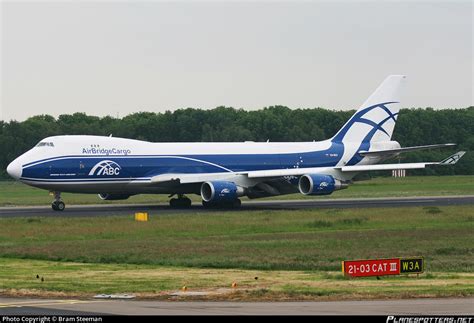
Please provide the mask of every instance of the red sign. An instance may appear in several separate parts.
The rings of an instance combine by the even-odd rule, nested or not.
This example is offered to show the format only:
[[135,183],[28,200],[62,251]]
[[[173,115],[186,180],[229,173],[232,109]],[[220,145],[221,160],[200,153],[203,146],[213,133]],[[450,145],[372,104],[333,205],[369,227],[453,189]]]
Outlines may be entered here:
[[400,275],[400,259],[395,258],[393,259],[365,260],[349,261],[343,261],[343,270],[344,274],[353,277],[379,276],[388,275]]

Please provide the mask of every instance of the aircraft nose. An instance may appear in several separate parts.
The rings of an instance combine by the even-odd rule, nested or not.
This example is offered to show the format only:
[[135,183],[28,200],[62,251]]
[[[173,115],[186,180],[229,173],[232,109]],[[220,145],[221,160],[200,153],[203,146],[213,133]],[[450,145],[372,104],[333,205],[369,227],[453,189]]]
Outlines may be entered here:
[[21,177],[22,173],[22,167],[20,163],[16,160],[14,160],[8,165],[7,169],[7,173],[12,177],[16,179],[18,179]]

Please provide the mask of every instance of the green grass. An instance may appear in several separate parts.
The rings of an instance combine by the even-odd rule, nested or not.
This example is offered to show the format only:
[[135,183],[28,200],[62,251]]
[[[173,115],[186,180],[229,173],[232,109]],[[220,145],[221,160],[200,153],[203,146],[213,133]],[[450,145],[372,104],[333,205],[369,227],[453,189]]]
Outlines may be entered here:
[[[215,290],[229,287],[234,280],[240,287],[230,294],[214,295],[210,299],[270,300],[275,299],[311,299],[449,296],[474,296],[474,219],[472,206],[435,207],[380,208],[374,209],[342,209],[275,211],[237,211],[165,215],[150,213],[150,222],[134,222],[133,216],[82,218],[53,217],[15,218],[0,218],[0,293],[11,295],[52,295],[88,296],[98,293],[135,293],[142,297],[167,297],[167,293],[186,285],[191,290]],[[409,276],[347,280],[340,272],[341,261],[352,259],[425,256],[426,272],[420,279]],[[44,283],[35,278],[37,274],[45,278]]]
[[[325,196],[321,198],[343,198],[366,197],[430,196],[453,195],[470,195],[474,194],[474,176],[415,176],[403,178],[381,177],[366,181],[356,182],[347,189],[336,192],[329,196]],[[52,198],[47,191],[31,187],[18,182],[8,181],[0,182],[0,206],[37,205],[47,205],[51,202]],[[94,194],[76,194],[64,193],[63,198],[67,204],[86,204],[151,203],[164,203],[170,199],[166,195],[138,195],[122,201],[102,201]],[[317,199],[321,197],[307,197],[300,194],[292,194],[270,198],[273,199]],[[189,196],[196,202],[200,201],[200,197],[196,195]]]
[[44,218],[0,218],[0,255],[4,257],[101,263],[121,263],[214,268],[231,268],[297,270],[339,270],[341,260],[349,259],[424,255],[429,271],[473,272],[474,268],[474,227],[472,206],[437,207],[437,212],[433,213],[431,208],[416,207],[400,208],[303,210],[215,212],[211,213],[160,215],[158,210],[150,214],[150,221],[146,223],[133,221],[133,216],[85,218],[50,217]]
[[[374,278],[354,279],[344,278],[340,272],[297,271],[274,271],[227,269],[205,269],[147,265],[115,264],[96,264],[0,258],[0,294],[15,296],[23,296],[62,297],[66,296],[87,297],[102,293],[132,293],[141,298],[153,298],[170,299],[169,294],[180,290],[185,285],[189,291],[206,291],[212,294],[203,299],[260,300],[337,299],[430,297],[449,297],[472,296],[474,292],[474,274],[468,273],[449,274],[443,273],[432,273],[428,275],[414,276],[385,277],[380,280]],[[233,282],[237,283],[237,288],[230,288]]]

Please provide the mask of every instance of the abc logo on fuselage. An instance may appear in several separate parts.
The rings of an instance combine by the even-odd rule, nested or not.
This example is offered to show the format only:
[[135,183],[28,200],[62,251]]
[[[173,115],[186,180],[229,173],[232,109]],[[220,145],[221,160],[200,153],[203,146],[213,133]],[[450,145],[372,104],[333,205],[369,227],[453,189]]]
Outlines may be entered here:
[[98,176],[115,176],[120,174],[121,167],[116,162],[109,160],[103,160],[96,164],[91,170],[88,175],[91,176],[95,175]]

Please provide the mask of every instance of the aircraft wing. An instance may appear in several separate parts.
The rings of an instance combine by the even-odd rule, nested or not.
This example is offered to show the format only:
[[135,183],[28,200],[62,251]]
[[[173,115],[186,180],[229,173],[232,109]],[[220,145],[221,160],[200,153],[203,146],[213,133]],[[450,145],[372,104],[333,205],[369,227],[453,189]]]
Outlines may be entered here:
[[395,155],[401,153],[408,152],[431,149],[454,146],[457,144],[451,143],[447,143],[445,144],[439,144],[429,145],[417,146],[407,147],[395,149],[382,150],[368,151],[361,151],[358,153],[362,156],[380,156]]
[[339,169],[343,172],[353,172],[368,171],[387,170],[410,169],[420,169],[424,168],[428,165],[435,165],[440,163],[438,162],[431,162],[427,163],[410,163],[388,164],[365,165],[344,166]]
[[276,177],[293,176],[297,176],[306,174],[310,173],[321,172],[321,170],[328,167],[312,167],[308,168],[301,168],[279,169],[267,170],[249,171],[246,175],[250,178],[259,178]]
[[[424,168],[428,165],[446,165],[455,164],[465,153],[465,151],[460,151],[439,162],[406,163],[388,164],[362,165],[349,166],[333,167],[344,172],[379,170],[413,169],[419,169]],[[306,168],[284,169],[253,171],[248,172],[247,175],[250,178],[268,177],[291,176],[295,176],[302,175],[314,172],[321,172],[322,168],[317,167],[313,168]]]
[[239,175],[243,175],[246,173],[227,172],[223,173],[194,173],[196,174],[191,173],[187,174],[188,173],[174,174],[163,174],[151,177],[151,183],[155,184],[164,183],[188,184],[197,183],[208,181],[222,180],[226,180],[230,178],[234,178]]
[[[329,167],[313,167],[309,168],[276,169],[268,170],[262,170],[242,172],[209,173],[187,174],[163,174],[155,176],[151,178],[151,183],[157,184],[162,183],[189,184],[217,180],[233,180],[237,176],[244,176],[251,179],[266,178],[272,178],[288,176],[298,176],[311,173],[320,173]],[[385,170],[408,169],[419,169],[424,168],[429,165],[448,165],[455,164],[465,153],[465,151],[460,151],[439,162],[404,163],[390,164],[361,165],[349,166],[337,166],[333,168],[345,172],[355,172],[366,171]]]
[[169,183],[186,184],[217,180],[225,180],[229,179],[231,180],[237,176],[243,176],[254,179],[261,178],[271,178],[289,176],[297,176],[317,172],[321,172],[321,170],[328,167],[313,167],[311,168],[300,168],[282,169],[260,170],[256,171],[236,172],[214,173],[184,174],[164,174],[155,176],[151,178],[151,183]]
[[465,151],[460,151],[439,162],[433,162],[411,163],[385,164],[367,165],[343,166],[340,168],[342,172],[353,172],[366,171],[385,170],[408,169],[419,169],[424,168],[428,165],[451,165],[457,163],[461,157],[465,154]]

